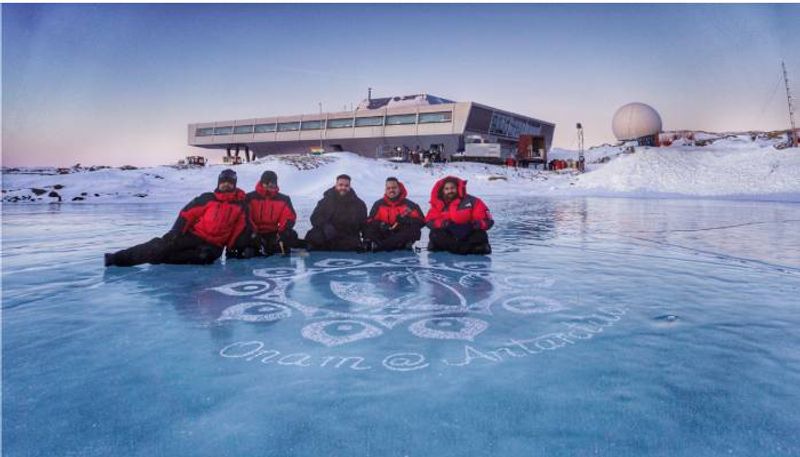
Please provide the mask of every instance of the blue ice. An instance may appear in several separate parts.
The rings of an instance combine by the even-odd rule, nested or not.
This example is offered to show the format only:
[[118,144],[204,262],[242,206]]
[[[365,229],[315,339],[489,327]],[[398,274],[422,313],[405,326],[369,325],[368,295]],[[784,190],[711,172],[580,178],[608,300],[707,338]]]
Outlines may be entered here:
[[[517,200],[487,199],[498,222],[490,234],[495,253],[489,257],[420,253],[347,254],[325,253],[222,262],[206,267],[166,265],[103,269],[101,255],[162,234],[172,224],[178,205],[3,206],[2,277],[3,453],[9,456],[485,456],[635,456],[800,456],[800,205],[785,203],[685,200],[566,198]],[[296,205],[301,216],[309,214],[314,202],[300,199]]]

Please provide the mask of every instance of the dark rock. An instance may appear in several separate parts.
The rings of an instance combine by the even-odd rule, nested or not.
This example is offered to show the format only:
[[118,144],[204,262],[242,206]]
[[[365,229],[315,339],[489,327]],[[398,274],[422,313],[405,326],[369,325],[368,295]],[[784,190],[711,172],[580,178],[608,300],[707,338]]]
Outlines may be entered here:
[[97,193],[94,194],[95,197],[99,197],[101,195]]
[[81,192],[80,196],[81,195],[82,196],[86,196],[89,194],[86,192]]
[[48,192],[44,189],[38,188],[31,188],[31,190],[34,194],[38,196],[46,193]]
[[139,168],[131,165],[124,165],[118,168],[121,170],[136,170]]
[[53,186],[54,189],[59,190],[63,188],[64,188],[64,186],[60,184],[57,184]]
[[57,198],[60,203],[62,200],[62,198],[59,193],[55,191],[51,191],[48,195],[50,197]]
[[148,194],[144,193],[136,193],[138,194],[134,194],[134,196],[142,198],[147,197]]
[[83,197],[77,196],[72,198],[72,201],[83,201],[84,199]]

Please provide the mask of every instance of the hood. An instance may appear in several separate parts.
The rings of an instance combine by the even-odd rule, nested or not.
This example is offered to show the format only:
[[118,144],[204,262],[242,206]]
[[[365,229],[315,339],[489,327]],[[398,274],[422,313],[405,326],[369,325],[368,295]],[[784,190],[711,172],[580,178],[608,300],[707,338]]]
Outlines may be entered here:
[[435,202],[444,202],[441,194],[443,187],[446,182],[451,180],[456,181],[457,185],[457,194],[458,198],[463,198],[466,194],[466,187],[467,181],[454,176],[448,176],[437,181],[432,189],[431,194],[431,205]]
[[343,197],[340,197],[336,190],[334,186],[324,192],[323,197],[326,199],[341,199],[345,200],[358,198],[355,191],[351,186],[350,192]]
[[400,190],[398,197],[393,200],[384,194],[383,200],[387,205],[392,206],[398,205],[402,203],[406,199],[407,195],[407,190],[402,182],[398,181],[398,183]]
[[275,192],[269,191],[260,181],[256,183],[255,191],[259,194],[266,197],[273,197],[279,193],[279,188],[276,186]]
[[240,201],[244,200],[246,195],[244,191],[238,188],[233,191],[229,192],[221,192],[217,190],[214,191],[215,198],[219,201],[227,202]]

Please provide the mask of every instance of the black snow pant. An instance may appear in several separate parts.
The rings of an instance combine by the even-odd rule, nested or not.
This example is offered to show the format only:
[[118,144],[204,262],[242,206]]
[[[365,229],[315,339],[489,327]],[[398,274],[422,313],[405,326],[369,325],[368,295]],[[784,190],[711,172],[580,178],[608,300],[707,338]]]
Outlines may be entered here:
[[383,251],[406,250],[410,249],[412,244],[420,239],[421,235],[421,227],[406,224],[400,225],[394,230],[390,230],[387,228],[381,228],[381,225],[377,223],[370,223],[365,228],[363,232],[364,238],[375,243],[376,243],[375,252]]
[[428,250],[433,251],[447,251],[456,254],[491,254],[491,249],[486,231],[477,229],[473,230],[464,238],[460,239],[450,231],[445,228],[440,229],[432,229],[430,232]]
[[[279,237],[277,232],[258,234],[254,236],[249,230],[237,240],[235,248],[229,251],[228,256],[232,258],[249,258],[255,256],[268,256],[274,254],[288,254],[291,249],[300,245],[298,234],[292,229],[287,229],[281,232]],[[282,243],[283,249],[280,248]]]
[[212,264],[223,254],[223,248],[209,243],[192,233],[178,235],[173,238],[157,237],[147,242],[113,253],[111,259],[111,264],[118,266],[132,266],[146,263],[157,264]]
[[330,238],[326,237],[324,229],[320,227],[315,227],[307,232],[305,239],[309,250],[328,251],[362,251],[362,245],[359,234],[338,234],[334,237]]

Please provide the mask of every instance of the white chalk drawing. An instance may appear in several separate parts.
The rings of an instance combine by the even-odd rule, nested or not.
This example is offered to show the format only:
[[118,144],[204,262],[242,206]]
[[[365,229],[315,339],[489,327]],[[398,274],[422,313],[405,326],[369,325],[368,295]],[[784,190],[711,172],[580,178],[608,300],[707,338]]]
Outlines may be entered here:
[[[468,260],[449,263],[432,258],[423,259],[414,256],[382,260],[332,258],[313,262],[297,258],[292,266],[254,269],[255,280],[240,281],[211,288],[215,292],[232,297],[235,303],[222,310],[218,322],[242,321],[256,325],[269,324],[273,326],[297,325],[302,338],[323,347],[304,352],[273,348],[261,341],[233,342],[219,351],[221,357],[274,366],[358,371],[380,369],[392,372],[413,372],[432,368],[447,369],[491,364],[543,354],[590,340],[621,319],[628,311],[623,307],[600,307],[592,314],[578,314],[559,298],[554,279],[536,273],[507,275],[493,272],[490,261]],[[399,339],[394,351],[378,355],[322,354],[318,351],[358,347],[358,341],[384,348],[387,342],[369,342],[393,333],[398,332],[430,342],[411,347],[405,339]],[[504,314],[503,325],[513,322],[514,335],[489,331],[494,314]],[[417,348],[427,348],[429,344],[444,344],[448,350],[432,358]],[[525,333],[540,327],[544,321],[551,323],[546,333]]]
[[225,309],[222,314],[219,320],[240,320],[250,322],[270,322],[279,320],[290,317],[292,313],[290,308],[282,304],[271,301],[252,301],[238,304]]
[[[220,350],[219,355],[224,358],[239,359],[248,362],[305,368],[364,371],[382,368],[390,372],[411,372],[436,367],[440,369],[449,369],[473,366],[490,366],[510,360],[517,360],[539,355],[545,355],[592,339],[614,325],[628,312],[625,307],[600,307],[593,314],[574,316],[567,320],[559,323],[552,332],[534,335],[509,337],[503,344],[488,346],[481,346],[470,341],[457,348],[451,355],[430,361],[422,352],[398,352],[369,360],[368,356],[354,355],[323,355],[300,352],[286,352],[266,347],[266,343],[259,341],[243,341],[231,343]],[[328,325],[338,325],[337,331],[346,333],[350,331],[364,331],[356,325],[363,323],[342,321]],[[422,325],[416,322],[413,326]]]
[[[470,260],[449,263],[430,258],[423,262],[417,255],[386,260],[331,258],[300,265],[296,269],[283,267],[257,269],[252,272],[259,280],[242,281],[213,288],[216,292],[237,297],[247,296],[249,301],[224,309],[219,321],[274,322],[291,316],[293,311],[299,312],[308,321],[300,332],[303,337],[326,346],[339,346],[381,336],[402,324],[414,336],[428,339],[472,341],[488,328],[494,307],[522,316],[549,313],[567,309],[557,298],[530,294],[531,282],[541,292],[556,283],[551,278],[516,275],[512,281],[502,275],[493,277],[490,261]],[[301,290],[326,291],[331,293],[312,297],[304,296]],[[505,294],[492,293],[501,288]]]
[[236,296],[251,296],[257,294],[262,294],[268,291],[273,287],[272,283],[265,281],[242,281],[213,288],[211,289],[227,295]]
[[426,368],[430,365],[426,360],[423,354],[417,353],[398,353],[394,354],[390,354],[382,360],[382,365],[387,369],[393,371],[414,371]]
[[370,324],[351,320],[327,320],[310,324],[304,327],[301,331],[302,335],[307,339],[321,343],[327,346],[336,346],[359,340],[376,337],[383,333],[380,329]]
[[436,317],[417,321],[409,326],[409,330],[415,335],[422,338],[445,339],[459,339],[471,341],[489,326],[485,321],[473,318],[465,317]]

